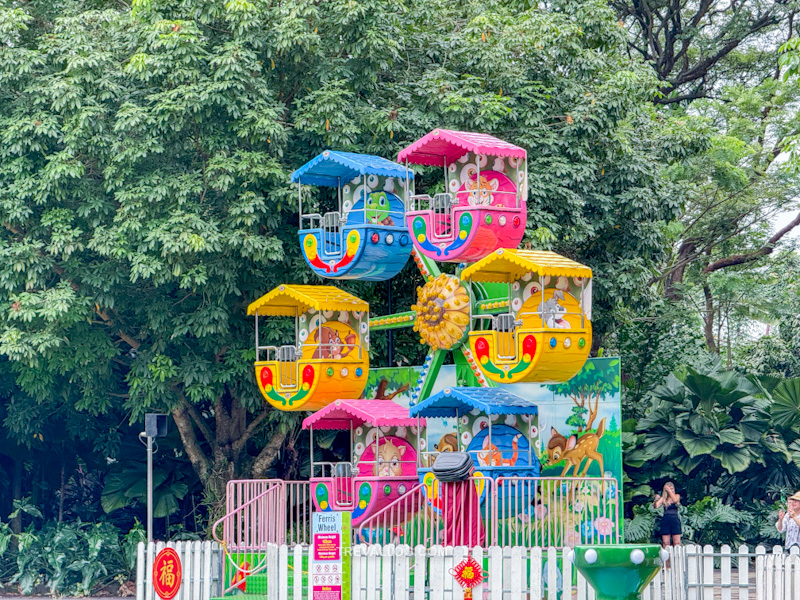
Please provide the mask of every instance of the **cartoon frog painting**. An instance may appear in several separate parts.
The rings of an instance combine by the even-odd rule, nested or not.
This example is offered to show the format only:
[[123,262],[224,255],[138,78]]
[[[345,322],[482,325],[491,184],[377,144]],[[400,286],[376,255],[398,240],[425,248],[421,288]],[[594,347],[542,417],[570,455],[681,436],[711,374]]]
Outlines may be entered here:
[[379,224],[393,226],[394,222],[390,214],[390,201],[386,192],[379,192],[370,194],[365,205],[366,209],[366,217],[369,222],[375,224]]

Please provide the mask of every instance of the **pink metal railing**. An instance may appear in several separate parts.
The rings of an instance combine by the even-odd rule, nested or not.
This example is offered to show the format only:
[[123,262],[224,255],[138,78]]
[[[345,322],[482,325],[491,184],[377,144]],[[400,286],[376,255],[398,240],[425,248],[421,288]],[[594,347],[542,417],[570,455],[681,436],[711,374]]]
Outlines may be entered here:
[[[310,530],[312,506],[309,481],[265,480],[233,480],[228,482],[226,493],[226,514],[214,524],[212,531],[216,540],[232,551],[248,549],[252,546],[263,549],[267,543],[284,544],[310,544]],[[223,528],[222,535],[218,535],[218,528],[221,524]],[[254,538],[261,535],[261,539]]]
[[[228,512],[213,525],[212,532],[216,540],[222,544],[228,552],[242,552],[264,550],[269,543],[284,544],[286,539],[286,508],[285,485],[282,480],[258,480],[251,482],[233,481],[228,484],[226,504]],[[220,524],[223,528],[222,537],[217,532]]]
[[485,546],[494,545],[497,538],[495,513],[496,499],[494,492],[494,479],[487,477],[474,477],[464,482],[441,482],[434,480],[429,486],[418,484],[402,497],[364,521],[355,531],[353,539],[360,543],[387,543],[417,545],[452,545]]
[[[620,543],[619,523],[621,506],[616,480],[612,478],[510,477],[474,477],[464,483],[434,481],[413,486],[401,497],[377,512],[354,528],[352,539],[357,543],[391,543],[415,545],[478,545],[562,547],[586,543]],[[228,513],[213,526],[214,536],[230,553],[263,550],[267,544],[310,544],[312,504],[310,481],[251,480],[228,482]],[[224,528],[221,538],[216,535],[220,524]]]
[[[619,503],[616,480],[611,478],[509,477],[494,479],[477,476],[464,483],[438,483],[438,497],[432,504],[424,493],[430,494],[431,489],[421,484],[362,523],[356,530],[353,538],[358,543],[388,543],[416,545],[460,545],[546,547],[572,546],[583,543],[620,543],[619,520]],[[476,493],[464,493],[464,485],[472,485]]]
[[313,505],[312,503],[310,481],[286,481],[284,484],[286,503],[285,511],[287,528],[286,535],[286,542],[289,546],[300,544],[307,545],[311,543],[311,517]]

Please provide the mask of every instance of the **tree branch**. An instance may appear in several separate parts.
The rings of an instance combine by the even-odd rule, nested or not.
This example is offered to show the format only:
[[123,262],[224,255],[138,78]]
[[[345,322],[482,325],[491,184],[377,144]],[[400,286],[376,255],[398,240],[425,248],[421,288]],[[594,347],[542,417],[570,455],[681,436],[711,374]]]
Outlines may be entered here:
[[747,254],[738,254],[729,256],[718,260],[710,264],[703,269],[703,273],[711,273],[718,270],[755,261],[772,253],[778,242],[787,234],[800,225],[800,212],[788,225],[787,225],[770,238],[768,242],[758,250]]
[[238,454],[245,446],[247,442],[256,432],[258,428],[271,413],[271,409],[266,409],[252,420],[243,433],[233,444],[232,447],[233,452]]
[[183,406],[188,413],[192,420],[208,443],[214,448],[216,448],[217,442],[215,437],[212,431],[198,411],[185,397],[183,393],[179,391]]
[[251,476],[255,478],[263,477],[268,469],[275,461],[282,445],[288,434],[276,432],[262,450],[256,458],[253,464],[251,472]]
[[204,484],[208,480],[211,469],[211,465],[209,460],[201,448],[196,436],[190,419],[184,406],[180,406],[172,410],[172,415],[177,427],[185,449],[192,465],[199,478]]
[[[132,348],[136,351],[141,346],[141,342],[124,332],[121,328],[117,327],[117,335]],[[107,326],[113,328],[115,324],[115,320],[106,312],[98,306],[96,304],[95,309],[96,314],[104,321]]]

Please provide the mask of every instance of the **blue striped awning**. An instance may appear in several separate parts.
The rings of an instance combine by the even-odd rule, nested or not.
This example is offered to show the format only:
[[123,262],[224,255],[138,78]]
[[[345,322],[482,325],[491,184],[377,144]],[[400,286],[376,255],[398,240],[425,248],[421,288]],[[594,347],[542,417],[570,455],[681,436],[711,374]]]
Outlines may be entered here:
[[477,409],[488,415],[496,414],[533,415],[539,414],[537,406],[530,401],[522,398],[503,389],[497,388],[467,387],[452,387],[444,390],[415,405],[410,408],[410,416],[441,418],[458,417]]
[[373,175],[413,179],[414,175],[412,171],[399,164],[378,156],[347,152],[326,150],[291,174],[291,182],[297,183],[321,186],[339,187],[349,182],[360,175]]

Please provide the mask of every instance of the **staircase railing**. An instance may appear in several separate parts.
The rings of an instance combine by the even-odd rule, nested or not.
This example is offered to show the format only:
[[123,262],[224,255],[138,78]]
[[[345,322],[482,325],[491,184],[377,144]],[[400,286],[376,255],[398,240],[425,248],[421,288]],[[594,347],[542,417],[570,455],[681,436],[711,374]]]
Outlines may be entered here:
[[[282,480],[258,480],[249,482],[231,481],[227,487],[227,514],[215,522],[212,528],[212,536],[222,545],[228,564],[234,574],[231,578],[230,585],[224,592],[225,594],[240,586],[243,579],[263,571],[267,565],[266,547],[270,543],[280,545],[286,542],[286,500],[285,485]],[[239,564],[239,554],[250,554],[252,559],[259,558],[256,564]],[[222,525],[222,536],[218,534],[219,525]]]
[[491,477],[473,477],[464,482],[441,482],[434,480],[430,485],[418,484],[401,497],[364,521],[353,536],[359,543],[404,544],[411,545],[482,546],[487,547],[496,543],[494,482]]
[[581,544],[607,544],[622,543],[619,529],[620,505],[616,479],[611,478],[533,477],[474,477],[466,482],[474,486],[476,493],[458,487],[461,483],[435,481],[429,486],[420,484],[364,521],[354,532],[353,539],[362,544],[454,545],[485,546],[560,547]]

